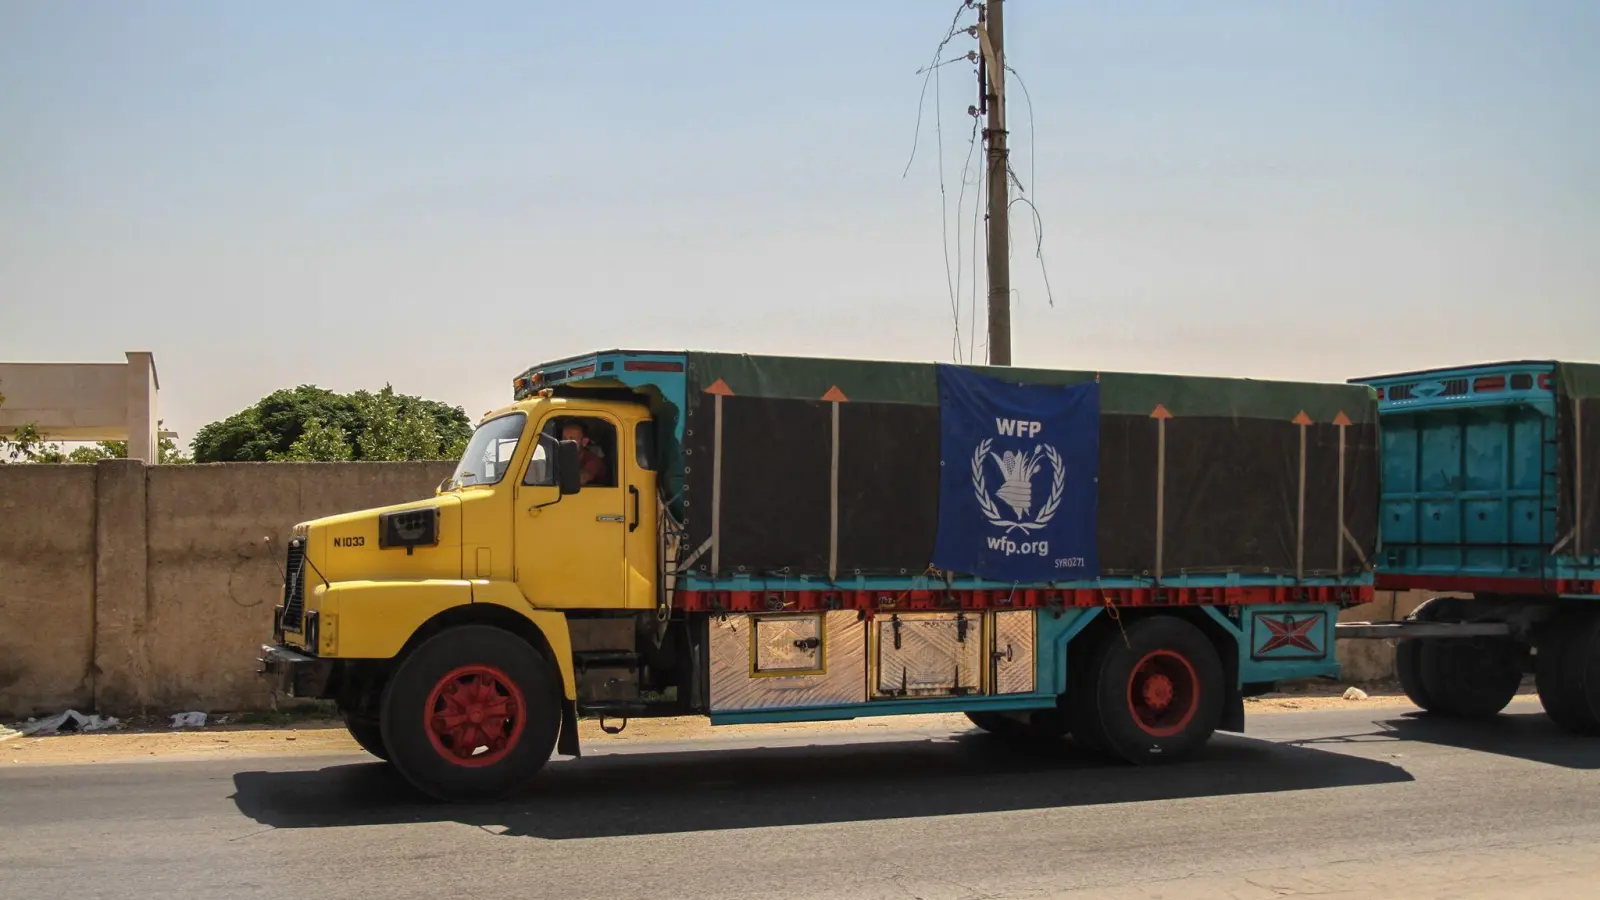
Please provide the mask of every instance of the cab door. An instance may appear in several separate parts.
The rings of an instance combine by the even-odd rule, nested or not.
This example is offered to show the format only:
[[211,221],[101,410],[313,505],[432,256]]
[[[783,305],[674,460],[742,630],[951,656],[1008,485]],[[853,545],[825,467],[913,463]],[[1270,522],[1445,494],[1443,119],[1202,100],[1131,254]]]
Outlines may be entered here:
[[[541,608],[624,608],[627,604],[629,566],[625,553],[627,514],[624,462],[616,437],[625,433],[617,419],[605,413],[565,410],[550,413],[541,421],[529,462],[518,485],[515,513],[515,580],[530,603]],[[561,496],[555,477],[555,453],[561,427],[575,421],[593,438],[591,451],[599,454],[606,468],[603,476],[584,484],[577,493]]]

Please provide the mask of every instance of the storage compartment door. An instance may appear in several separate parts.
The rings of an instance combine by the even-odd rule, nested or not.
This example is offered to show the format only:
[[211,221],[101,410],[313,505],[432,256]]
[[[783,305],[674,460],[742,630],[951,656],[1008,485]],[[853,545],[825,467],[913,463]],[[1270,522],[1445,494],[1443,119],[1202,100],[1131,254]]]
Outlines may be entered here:
[[881,697],[921,697],[972,694],[980,691],[984,656],[981,618],[975,615],[931,613],[927,614],[899,614],[875,619],[878,668],[875,693]]
[[819,674],[824,671],[822,648],[822,613],[812,615],[759,617],[753,618],[752,675],[782,675]]
[[995,613],[992,683],[994,694],[1032,693],[1035,689],[1035,613],[1030,610],[1016,610]]

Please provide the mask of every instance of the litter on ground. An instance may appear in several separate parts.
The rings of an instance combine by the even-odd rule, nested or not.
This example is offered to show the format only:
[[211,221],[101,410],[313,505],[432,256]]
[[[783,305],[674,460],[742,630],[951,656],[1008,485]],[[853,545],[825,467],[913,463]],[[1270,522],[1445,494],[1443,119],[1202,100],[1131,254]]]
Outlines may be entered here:
[[32,718],[11,729],[0,725],[0,741],[21,737],[50,735],[54,734],[97,731],[116,727],[120,725],[120,720],[114,717],[95,715],[85,715],[70,709],[61,713],[43,718]]

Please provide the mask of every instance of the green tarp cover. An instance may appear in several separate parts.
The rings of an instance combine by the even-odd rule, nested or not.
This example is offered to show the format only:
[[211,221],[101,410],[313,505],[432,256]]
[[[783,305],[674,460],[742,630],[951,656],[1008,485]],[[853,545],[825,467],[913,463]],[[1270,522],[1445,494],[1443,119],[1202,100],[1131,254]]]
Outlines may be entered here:
[[1557,362],[1555,371],[1559,394],[1569,398],[1591,398],[1600,397],[1600,364]]
[[[1364,572],[1376,555],[1378,478],[1376,393],[1364,385],[1295,383],[1187,376],[979,367],[984,375],[1022,383],[1067,385],[1100,379],[1098,503],[1099,558],[1103,575],[1140,577],[1227,573],[1322,577]],[[683,444],[683,509],[690,547],[714,547],[695,564],[703,574],[919,574],[929,566],[937,530],[942,459],[937,369],[934,364],[689,353]]]
[[[973,371],[1020,383],[1069,385],[1100,378],[1102,413],[1149,415],[1159,403],[1172,415],[1292,420],[1302,411],[1315,422],[1330,422],[1342,411],[1355,425],[1377,421],[1373,390],[1363,385],[1303,383],[1176,375],[989,367],[974,367]],[[762,356],[695,352],[688,353],[689,393],[703,392],[714,380],[721,379],[736,396],[816,400],[835,387],[851,401],[936,405],[938,401],[935,365],[928,363]]]

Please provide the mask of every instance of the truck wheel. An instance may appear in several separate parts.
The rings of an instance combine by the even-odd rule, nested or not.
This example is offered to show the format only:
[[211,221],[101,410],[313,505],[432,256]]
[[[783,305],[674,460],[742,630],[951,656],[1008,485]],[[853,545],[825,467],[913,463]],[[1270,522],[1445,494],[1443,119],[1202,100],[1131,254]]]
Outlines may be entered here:
[[1225,697],[1224,671],[1215,647],[1197,627],[1177,617],[1156,616],[1132,622],[1124,631],[1106,633],[1086,671],[1075,714],[1081,716],[1087,745],[1099,747],[1122,760],[1139,764],[1178,761],[1206,744],[1220,721]]
[[496,627],[472,625],[448,629],[424,641],[404,660],[386,686],[382,706],[382,737],[393,765],[409,781],[426,794],[447,801],[487,800],[505,796],[525,786],[552,754],[561,718],[558,678],[540,653],[520,638]]
[[1433,702],[1432,711],[1443,715],[1469,719],[1486,718],[1496,715],[1508,705],[1520,686],[1527,654],[1527,648],[1507,638],[1486,638],[1424,640],[1420,642],[1419,667],[1426,694]]
[[1080,639],[1080,643],[1072,645],[1068,651],[1068,680],[1066,692],[1061,701],[1066,711],[1066,717],[1073,740],[1090,753],[1105,754],[1110,752],[1105,731],[1100,722],[1095,705],[1097,683],[1094,676],[1095,666],[1107,641],[1114,638],[1120,640],[1120,635],[1102,634],[1093,639]]
[[[1426,681],[1422,676],[1421,658],[1424,641],[1416,638],[1401,638],[1396,643],[1396,672],[1403,690],[1412,703],[1425,711],[1434,711],[1436,707],[1435,699],[1427,687]],[[1435,622],[1444,605],[1439,602],[1439,597],[1424,602],[1405,617],[1406,621]]]
[[1045,710],[1009,712],[975,711],[966,713],[967,718],[978,728],[995,736],[1016,740],[1034,740],[1043,741],[1063,738],[1067,732],[1065,718],[1059,710]]
[[1600,616],[1579,620],[1557,620],[1539,640],[1535,662],[1536,687],[1547,716],[1563,730],[1580,735],[1600,735],[1600,666],[1590,664],[1600,650]]
[[383,742],[380,723],[371,719],[366,719],[347,713],[344,718],[347,729],[358,745],[369,754],[383,761],[388,761],[388,754]]

